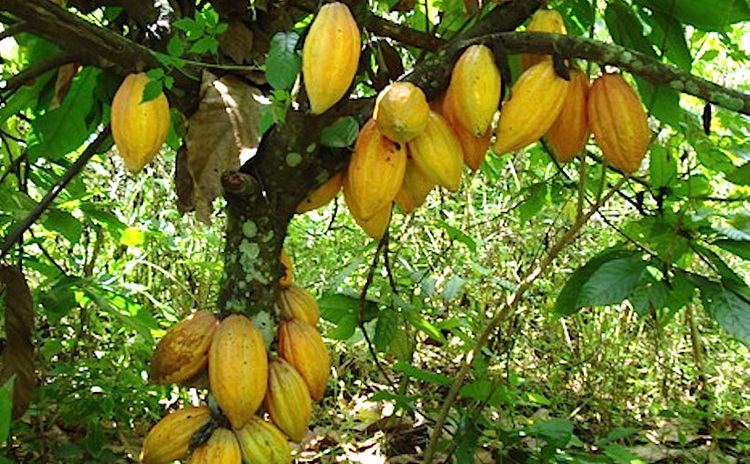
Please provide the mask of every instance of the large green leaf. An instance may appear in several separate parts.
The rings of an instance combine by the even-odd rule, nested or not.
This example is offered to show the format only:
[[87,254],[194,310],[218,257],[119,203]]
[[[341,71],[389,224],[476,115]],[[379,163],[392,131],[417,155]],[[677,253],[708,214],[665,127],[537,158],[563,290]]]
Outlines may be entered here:
[[715,31],[724,30],[727,26],[738,22],[750,20],[750,8],[745,0],[636,0],[637,3],[671,16],[684,23],[692,25],[700,29]]
[[637,287],[646,267],[646,263],[638,253],[636,255],[613,260],[603,263],[590,277],[582,287],[576,305],[583,306],[600,306],[618,304],[627,298]]
[[295,50],[296,45],[299,38],[298,34],[294,32],[278,32],[272,38],[268,56],[266,60],[266,77],[273,88],[279,90],[288,90],[293,86],[301,67],[301,57]]
[[672,17],[659,12],[656,12],[651,15],[641,14],[651,28],[651,32],[648,36],[654,46],[660,49],[667,58],[673,63],[685,71],[691,70],[693,59],[688,45],[685,36],[683,25]]
[[698,278],[696,283],[700,290],[702,300],[704,309],[711,315],[726,332],[746,344],[750,344],[750,303],[744,298],[722,284],[710,281],[704,278]]

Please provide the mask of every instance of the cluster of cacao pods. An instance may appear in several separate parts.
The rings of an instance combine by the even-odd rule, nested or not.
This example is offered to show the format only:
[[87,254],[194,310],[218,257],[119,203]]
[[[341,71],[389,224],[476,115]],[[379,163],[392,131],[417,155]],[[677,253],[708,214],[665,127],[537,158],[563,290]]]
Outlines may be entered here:
[[114,97],[111,106],[111,128],[114,141],[118,151],[123,160],[126,167],[131,173],[137,173],[152,161],[164,143],[169,129],[170,117],[169,105],[166,96],[161,92],[154,98],[143,102],[144,90],[150,81],[145,73],[135,73],[127,76],[121,84]]
[[[280,258],[283,274],[279,281],[281,288],[278,304],[281,314],[277,342],[277,356],[269,356],[263,336],[251,320],[242,315],[232,314],[220,321],[208,311],[198,311],[174,325],[159,342],[152,358],[150,375],[152,382],[159,384],[191,384],[202,375],[207,375],[209,391],[220,411],[213,411],[207,406],[187,407],[169,414],[154,426],[145,438],[140,459],[144,464],[164,464],[187,458],[193,464],[223,463],[236,464],[285,464],[291,462],[291,448],[287,439],[298,442],[303,439],[312,416],[312,400],[321,400],[327,384],[330,368],[329,354],[316,327],[320,315],[316,299],[293,281],[292,262],[284,251]],[[271,420],[265,420],[259,413],[261,406]]]

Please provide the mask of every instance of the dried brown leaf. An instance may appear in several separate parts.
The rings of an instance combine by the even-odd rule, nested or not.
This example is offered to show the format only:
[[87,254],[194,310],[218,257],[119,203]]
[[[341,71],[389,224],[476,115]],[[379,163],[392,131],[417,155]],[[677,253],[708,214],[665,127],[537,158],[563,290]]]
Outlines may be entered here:
[[391,11],[408,12],[413,11],[416,5],[416,0],[399,0],[398,3],[391,8]]
[[190,173],[188,162],[188,156],[187,149],[184,144],[177,152],[176,157],[174,179],[176,192],[178,200],[178,208],[181,213],[189,212],[195,210],[194,199],[194,188],[193,179]]
[[194,183],[193,199],[197,218],[206,223],[210,222],[211,208],[212,201],[222,194],[221,177],[223,173],[239,169],[240,165],[254,155],[260,140],[260,130],[261,110],[264,98],[259,90],[232,76],[225,76],[220,79],[204,70],[199,109],[189,120],[186,141],[187,147],[188,167]]
[[6,344],[2,354],[3,366],[0,375],[0,382],[5,383],[11,376],[15,375],[13,398],[13,417],[18,418],[25,412],[31,400],[35,383],[34,368],[34,347],[31,340],[34,324],[34,316],[32,298],[28,285],[23,274],[17,267],[3,265],[0,269],[0,285],[4,293],[5,313],[5,324]]
[[220,47],[224,54],[233,60],[236,64],[243,64],[252,62],[254,36],[252,31],[240,21],[229,22],[228,28],[225,33],[218,37]]
[[482,3],[480,0],[463,0],[466,12],[467,17],[473,16],[481,9]]
[[50,110],[57,108],[64,99],[71,86],[74,78],[78,72],[81,66],[77,63],[64,64],[58,68],[55,86],[55,92],[52,100],[50,104]]

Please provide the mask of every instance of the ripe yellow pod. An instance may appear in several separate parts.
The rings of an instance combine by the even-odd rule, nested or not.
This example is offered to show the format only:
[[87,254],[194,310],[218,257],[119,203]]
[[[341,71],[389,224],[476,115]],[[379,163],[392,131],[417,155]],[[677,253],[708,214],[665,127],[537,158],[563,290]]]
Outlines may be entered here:
[[359,218],[366,221],[371,219],[377,212],[381,211],[392,203],[403,179],[406,162],[406,145],[394,142],[383,136],[378,130],[374,120],[370,119],[362,128],[357,139],[347,172],[350,191],[357,205]]
[[597,144],[601,149],[604,156],[609,164],[629,175],[638,170],[650,144],[651,134],[648,124],[648,116],[637,93],[619,74],[605,74],[595,79],[591,86],[588,103],[588,111],[589,123]]
[[291,259],[283,248],[280,255],[280,260],[284,273],[284,275],[279,279],[279,283],[282,288],[291,286],[293,282],[293,265]]
[[207,442],[195,449],[190,458],[187,464],[242,464],[242,457],[239,444],[233,432],[224,428],[219,428],[213,432],[211,436]]
[[428,123],[424,131],[408,143],[408,149],[416,167],[427,180],[444,187],[451,191],[457,191],[460,185],[463,162],[463,153],[459,139],[446,120],[436,112],[430,111]]
[[297,319],[305,322],[313,326],[316,325],[320,317],[320,312],[315,298],[303,288],[295,284],[293,284],[287,288],[282,289],[279,296],[279,302],[281,317],[288,319]]
[[111,107],[111,126],[114,142],[128,170],[133,173],[141,171],[147,164],[151,162],[165,141],[167,136],[170,120],[169,106],[166,96],[162,93],[154,99],[142,103],[143,91],[149,80],[145,73],[129,74],[118,89],[113,99]]
[[396,82],[389,85],[380,92],[376,100],[373,118],[376,122],[378,130],[385,136],[394,142],[405,143],[424,130],[428,120],[429,108],[424,93],[420,88],[409,82]]
[[208,353],[214,332],[218,326],[219,322],[213,314],[207,311],[199,311],[190,315],[172,327],[158,343],[151,360],[149,377],[152,383],[159,384],[166,384],[186,382],[200,371],[206,367],[208,360]]
[[211,421],[211,413],[208,407],[202,406],[200,407],[187,407],[173,412],[167,415],[150,430],[144,440],[140,455],[140,459],[143,464],[168,464],[175,460],[184,459],[189,454],[189,446],[193,435]]
[[448,91],[453,102],[453,112],[457,123],[474,137],[482,137],[490,126],[500,101],[501,83],[500,73],[495,63],[492,51],[484,45],[472,45],[465,50],[454,66]]
[[402,185],[397,195],[395,200],[398,206],[406,213],[410,213],[423,204],[430,191],[434,188],[435,184],[428,181],[418,170],[411,159],[408,159],[407,165]]
[[536,64],[523,73],[512,89],[511,99],[503,105],[497,129],[494,150],[496,154],[503,154],[507,152],[516,151],[535,142],[547,132],[559,115],[566,98],[569,82],[557,75],[550,59]]
[[[561,34],[566,34],[566,28],[562,16],[555,10],[541,9],[534,14],[528,26],[527,31],[532,32],[541,32]],[[521,55],[521,71],[525,71],[534,65],[544,60],[551,60],[551,55],[535,54],[530,54],[526,53]]]
[[249,319],[240,315],[231,315],[222,321],[215,334],[209,353],[209,374],[210,390],[221,409],[235,429],[242,427],[255,413],[262,402],[266,392],[268,374],[267,355],[263,338],[261,334]]
[[575,69],[570,72],[571,79],[564,104],[559,115],[545,136],[548,144],[556,159],[561,162],[569,162],[585,148],[589,135],[588,110],[587,106],[589,83],[586,74],[579,69]]
[[305,381],[312,398],[318,401],[322,399],[330,373],[330,365],[329,354],[320,335],[314,327],[306,323],[294,319],[287,321],[282,321],[279,326],[278,347],[280,356],[296,369]]
[[298,206],[296,212],[300,214],[319,208],[327,204],[334,199],[341,189],[343,176],[343,171],[339,171],[306,197]]
[[460,142],[462,149],[464,162],[468,167],[474,171],[478,170],[481,166],[491,143],[492,129],[488,126],[484,133],[478,137],[475,136],[464,128],[458,121],[456,115],[454,98],[452,93],[447,92],[442,100],[438,104],[441,109],[441,113],[454,131]]
[[303,47],[302,60],[302,69],[306,91],[313,114],[321,114],[330,108],[346,94],[356,74],[360,55],[361,42],[359,29],[348,7],[339,1],[322,5],[309,30]]
[[391,216],[392,204],[387,205],[383,210],[377,212],[373,217],[368,220],[363,220],[358,205],[354,199],[351,190],[348,173],[344,175],[343,186],[344,196],[345,202],[351,214],[355,221],[365,232],[369,236],[375,240],[380,240],[383,236],[389,225]]
[[304,436],[312,416],[312,401],[307,387],[304,380],[295,368],[281,358],[274,358],[269,363],[269,384],[264,403],[265,408],[269,413],[273,422],[288,436],[295,442],[300,442]]
[[291,453],[291,449],[284,434],[273,425],[254,415],[245,426],[235,431],[241,449],[243,460],[245,464],[289,464],[292,462]]

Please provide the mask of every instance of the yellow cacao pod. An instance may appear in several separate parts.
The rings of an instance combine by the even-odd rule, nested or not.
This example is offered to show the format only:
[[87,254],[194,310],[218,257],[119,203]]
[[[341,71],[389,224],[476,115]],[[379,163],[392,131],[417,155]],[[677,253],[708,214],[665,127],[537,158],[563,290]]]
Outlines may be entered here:
[[449,87],[447,91],[451,97],[455,121],[464,129],[475,137],[482,137],[490,126],[500,101],[501,83],[500,73],[495,63],[492,51],[484,45],[472,45],[465,50],[454,66]]
[[373,118],[376,122],[378,130],[385,136],[395,142],[404,143],[412,139],[424,129],[427,123],[429,110],[425,95],[420,88],[409,82],[396,82],[389,85],[380,92],[376,100]]
[[410,158],[407,162],[403,183],[397,195],[395,201],[404,213],[410,213],[423,204],[430,191],[434,188],[435,184],[427,180],[418,170]]
[[320,335],[313,326],[298,320],[290,320],[280,322],[278,341],[278,348],[280,356],[295,368],[305,381],[312,398],[318,401],[322,399],[330,373],[330,365],[329,354]]
[[[527,31],[532,32],[541,32],[561,34],[566,34],[566,29],[564,21],[561,15],[555,10],[542,9],[537,11],[533,16],[528,26]],[[551,55],[535,54],[530,54],[526,53],[521,55],[521,71],[525,71],[534,65],[544,60],[551,60]]]
[[588,103],[588,111],[589,123],[597,144],[601,149],[604,156],[609,164],[627,174],[633,173],[638,170],[650,144],[651,134],[648,124],[648,118],[638,94],[619,74],[605,74],[595,79],[591,86]]
[[311,193],[298,205],[296,212],[301,214],[321,207],[327,204],[334,199],[341,189],[342,186],[343,172],[339,171],[330,178]]
[[446,120],[439,114],[431,110],[427,126],[424,131],[408,143],[408,149],[416,167],[427,180],[455,192],[459,188],[462,171],[463,159],[463,153],[459,139]]
[[320,317],[320,312],[314,296],[298,285],[293,284],[287,288],[281,289],[279,297],[279,303],[281,316],[286,319],[297,319],[305,322],[313,326],[316,325]]
[[362,128],[358,136],[348,168],[348,180],[351,194],[357,206],[359,218],[366,221],[372,219],[374,215],[392,203],[403,179],[406,162],[406,145],[394,142],[383,136],[378,130],[375,121],[370,119]]
[[268,373],[266,349],[262,335],[250,320],[240,315],[231,315],[222,321],[215,334],[209,353],[209,375],[210,389],[217,403],[235,429],[242,427],[255,413],[262,402],[266,392]]
[[347,6],[339,1],[322,5],[309,30],[303,47],[302,60],[302,70],[306,92],[310,102],[311,112],[315,114],[321,114],[330,108],[346,94],[355,76],[359,62],[361,42],[359,29]]
[[557,75],[551,61],[542,61],[524,72],[513,87],[510,100],[503,105],[497,129],[494,150],[496,154],[503,154],[507,152],[516,151],[533,143],[547,132],[559,115],[566,98],[569,82]]
[[392,204],[388,205],[382,210],[377,212],[373,217],[368,220],[363,220],[358,205],[354,199],[351,190],[348,173],[345,173],[343,183],[344,199],[349,210],[356,223],[364,230],[367,235],[376,240],[380,240],[383,236],[389,225],[391,216]]
[[245,464],[289,464],[292,462],[291,453],[291,449],[284,434],[273,425],[254,415],[245,426],[235,431],[241,449],[243,460]]
[[269,363],[269,384],[264,403],[265,408],[269,413],[273,422],[288,436],[295,442],[300,442],[304,436],[312,416],[312,403],[309,391],[302,377],[295,368],[281,358],[274,358]]
[[589,136],[588,111],[587,105],[589,84],[586,74],[577,68],[570,72],[571,79],[564,104],[559,115],[545,136],[549,146],[558,161],[569,162],[584,149]]
[[454,131],[460,142],[462,149],[464,162],[468,167],[474,171],[478,170],[481,166],[491,143],[492,128],[488,126],[484,133],[478,137],[474,136],[459,123],[456,116],[455,105],[455,101],[452,93],[447,92],[438,105],[441,109],[441,113]]
[[213,432],[211,436],[207,442],[194,450],[187,464],[242,464],[242,457],[239,444],[233,432],[224,428],[219,428]]
[[165,141],[167,136],[170,120],[169,104],[165,95],[161,92],[156,98],[142,103],[143,91],[149,80],[145,73],[129,74],[118,89],[113,99],[111,107],[111,128],[114,141],[127,169],[134,174],[140,171],[151,162]]
[[279,279],[279,283],[282,288],[291,286],[293,282],[293,265],[291,259],[283,248],[280,255],[280,261],[284,272],[283,276]]
[[159,342],[153,354],[151,361],[149,379],[156,384],[166,384],[186,382],[207,366],[208,354],[214,332],[218,326],[219,322],[214,315],[207,311],[199,311],[192,314],[172,327]]
[[144,440],[140,455],[140,459],[143,464],[168,464],[175,460],[184,459],[189,454],[189,446],[193,435],[211,421],[211,413],[208,407],[202,406],[200,407],[188,407],[174,411],[163,418],[150,430]]

